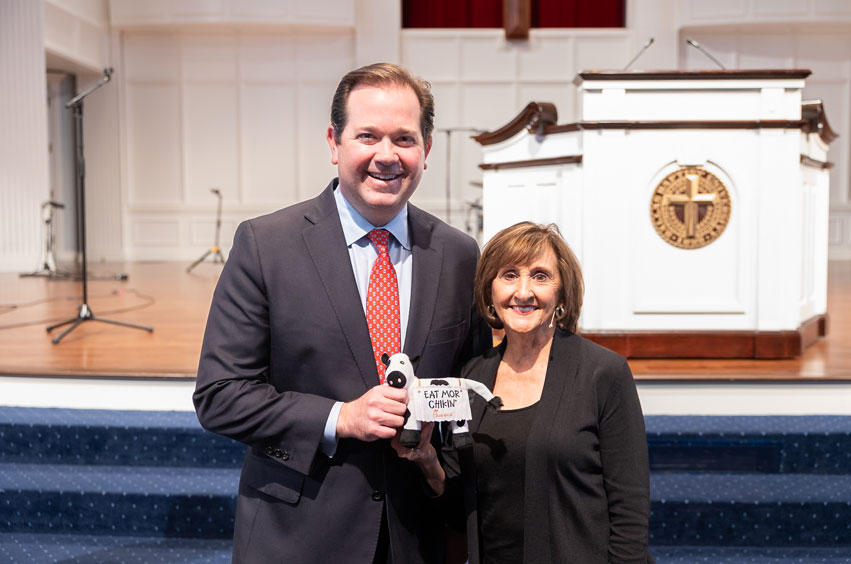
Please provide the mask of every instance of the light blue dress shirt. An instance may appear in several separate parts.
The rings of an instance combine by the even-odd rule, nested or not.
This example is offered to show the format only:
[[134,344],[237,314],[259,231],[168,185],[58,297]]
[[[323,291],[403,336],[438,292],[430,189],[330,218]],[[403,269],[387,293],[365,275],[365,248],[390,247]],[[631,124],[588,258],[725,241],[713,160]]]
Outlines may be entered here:
[[[384,228],[393,235],[389,240],[389,256],[396,272],[399,295],[400,319],[400,346],[404,349],[410,305],[412,269],[412,254],[409,234],[407,205],[385,226],[374,226],[361,215],[346,199],[338,187],[334,193],[336,203],[354,275],[365,314],[370,273],[378,252],[366,235],[375,228]],[[328,456],[333,456],[337,447],[336,427],[342,402],[336,402],[327,418],[321,450]]]

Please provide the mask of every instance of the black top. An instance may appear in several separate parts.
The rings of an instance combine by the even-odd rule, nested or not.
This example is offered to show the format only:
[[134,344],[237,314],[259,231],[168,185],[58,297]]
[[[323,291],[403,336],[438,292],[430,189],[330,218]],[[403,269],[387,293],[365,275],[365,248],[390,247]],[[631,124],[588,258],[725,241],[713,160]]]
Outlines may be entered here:
[[[523,564],[645,564],[654,562],[647,550],[650,507],[649,492],[649,469],[644,422],[634,382],[626,360],[611,351],[569,332],[557,330],[552,343],[544,388],[527,431],[523,488],[523,511],[513,515],[523,521]],[[464,508],[456,511],[466,518],[469,564],[482,564],[478,468],[473,449],[448,450],[444,454],[447,477],[447,502],[462,499]],[[463,377],[479,380],[492,390],[505,347],[501,345],[470,361],[462,373]],[[470,433],[479,433],[487,404],[479,395],[471,399]]]
[[511,564],[523,561],[523,516],[526,444],[538,402],[524,408],[486,413],[481,421],[478,432],[473,434],[474,443],[473,454],[477,469],[477,488],[483,564]]

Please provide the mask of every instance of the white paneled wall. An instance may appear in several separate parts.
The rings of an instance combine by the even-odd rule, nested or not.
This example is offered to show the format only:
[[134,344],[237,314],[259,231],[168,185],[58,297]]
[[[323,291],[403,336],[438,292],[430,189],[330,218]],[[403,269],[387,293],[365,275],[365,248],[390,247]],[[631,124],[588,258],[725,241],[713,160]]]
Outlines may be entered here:
[[36,270],[41,255],[42,238],[40,206],[49,196],[45,63],[43,26],[44,8],[42,3],[28,0],[2,0],[0,4],[0,270]]
[[352,32],[336,30],[325,32],[250,33],[240,32],[191,33],[124,32],[122,39],[122,85],[124,90],[127,242],[125,246],[128,258],[154,258],[191,259],[213,243],[216,199],[209,191],[213,187],[220,189],[224,198],[222,241],[227,248],[239,221],[317,195],[334,174],[325,140],[330,100],[339,78],[354,66]]
[[[464,229],[468,203],[481,197],[481,172],[478,167],[482,160],[480,146],[470,139],[471,130],[493,130],[505,124],[532,100],[553,102],[559,110],[559,122],[575,121],[577,113],[575,88],[572,83],[577,71],[590,68],[622,68],[631,57],[631,31],[623,29],[570,30],[532,29],[529,42],[506,41],[502,30],[407,30],[402,31],[401,43],[402,63],[432,84],[436,105],[436,133],[428,170],[412,201],[445,219],[448,193],[451,223]],[[452,130],[449,183],[447,192],[447,130]]]

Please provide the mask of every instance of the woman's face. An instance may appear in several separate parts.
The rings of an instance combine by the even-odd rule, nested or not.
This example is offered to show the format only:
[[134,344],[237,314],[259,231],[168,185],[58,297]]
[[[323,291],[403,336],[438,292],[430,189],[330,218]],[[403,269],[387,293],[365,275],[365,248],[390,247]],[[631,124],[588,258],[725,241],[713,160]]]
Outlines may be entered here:
[[537,331],[547,332],[557,306],[561,295],[561,281],[554,252],[548,247],[545,251],[525,265],[506,265],[500,268],[492,284],[492,301],[497,315],[504,325],[507,333],[524,334],[531,334]]

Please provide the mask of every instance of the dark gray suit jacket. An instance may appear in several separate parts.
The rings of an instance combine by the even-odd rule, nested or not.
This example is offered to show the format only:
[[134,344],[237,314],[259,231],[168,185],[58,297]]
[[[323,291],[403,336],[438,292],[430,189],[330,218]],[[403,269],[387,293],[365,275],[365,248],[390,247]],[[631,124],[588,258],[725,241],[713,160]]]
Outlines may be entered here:
[[[523,514],[517,516],[524,521],[524,564],[643,564],[654,562],[647,549],[649,514],[649,467],[644,422],[632,375],[624,358],[575,334],[557,329],[552,345],[543,393],[527,440]],[[447,497],[464,500],[470,564],[481,563],[478,527],[476,472],[471,449],[445,452],[447,474],[450,478]],[[464,377],[479,380],[492,389],[505,347],[504,343],[470,362],[463,371]],[[485,402],[478,396],[473,396],[471,432],[475,434],[485,412]]]
[[[398,458],[386,440],[371,443],[342,439],[331,460],[319,450],[326,421],[334,401],[353,401],[379,382],[369,335],[333,194],[336,179],[316,198],[241,224],[214,295],[203,343],[194,400],[199,421],[207,429],[248,444],[237,502],[233,561],[239,563],[372,563],[383,508],[386,504],[393,560],[398,564],[442,561],[442,521],[425,489],[420,472],[412,463]],[[465,361],[490,346],[490,332],[473,310],[473,282],[478,250],[475,240],[413,206],[408,209],[413,258],[410,312],[404,351],[412,357],[420,356],[416,374],[424,378],[458,374]]]

